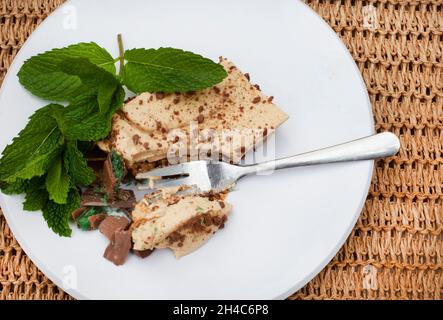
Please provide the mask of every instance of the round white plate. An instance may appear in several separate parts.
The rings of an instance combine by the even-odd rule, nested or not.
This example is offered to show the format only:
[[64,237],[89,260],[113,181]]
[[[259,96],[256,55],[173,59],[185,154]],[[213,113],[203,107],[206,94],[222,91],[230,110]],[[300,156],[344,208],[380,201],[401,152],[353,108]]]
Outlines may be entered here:
[[[144,261],[132,255],[124,266],[117,267],[101,257],[108,241],[98,232],[83,232],[74,227],[72,238],[60,238],[48,229],[40,213],[23,212],[22,207],[23,196],[0,196],[0,203],[9,225],[20,244],[31,259],[49,278],[76,298],[93,299],[229,299],[262,299],[285,298],[303,286],[325,266],[344,243],[361,211],[369,186],[373,165],[372,160],[358,163],[339,164],[286,170],[267,176],[257,176],[242,180],[228,198],[235,208],[225,228],[199,250],[179,260],[168,250],[158,251]],[[43,51],[83,41],[95,41],[117,56],[116,34],[122,32],[126,48],[171,46],[190,50],[216,60],[220,54],[232,60],[244,71],[251,73],[252,81],[260,84],[264,93],[275,96],[275,102],[290,115],[290,119],[280,127],[275,138],[275,145],[271,142],[267,150],[268,156],[287,156],[373,134],[372,115],[366,89],[357,68],[345,47],[326,23],[306,6],[295,0],[264,1],[250,0],[189,0],[145,1],[96,0],[92,1],[70,1],[58,9],[33,33],[17,56],[4,81],[0,97],[0,151],[26,125],[28,116],[47,103],[30,95],[19,83],[16,75],[24,60]]]

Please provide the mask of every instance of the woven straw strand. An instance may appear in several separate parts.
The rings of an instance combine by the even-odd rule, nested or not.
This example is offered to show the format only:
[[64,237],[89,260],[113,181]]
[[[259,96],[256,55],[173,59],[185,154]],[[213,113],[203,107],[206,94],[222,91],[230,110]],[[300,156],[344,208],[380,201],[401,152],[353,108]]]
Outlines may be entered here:
[[[441,38],[443,31],[443,3],[438,1],[306,1],[309,5],[323,17],[342,39],[351,53],[363,76],[371,99],[377,131],[392,131],[401,138],[401,150],[397,156],[376,162],[374,175],[369,194],[362,213],[353,232],[341,250],[323,271],[305,287],[290,298],[295,299],[441,299],[443,294],[443,239],[442,235],[443,223],[442,193],[443,183],[443,63],[442,59],[443,45]],[[375,14],[376,28],[364,27],[365,9],[371,5]]]

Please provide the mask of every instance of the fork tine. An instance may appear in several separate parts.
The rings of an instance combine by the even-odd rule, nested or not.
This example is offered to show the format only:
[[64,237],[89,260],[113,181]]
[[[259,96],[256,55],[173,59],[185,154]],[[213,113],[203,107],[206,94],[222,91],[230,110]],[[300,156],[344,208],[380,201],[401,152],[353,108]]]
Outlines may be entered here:
[[184,163],[161,168],[155,169],[148,172],[139,173],[136,175],[136,179],[147,179],[151,177],[162,177],[176,175],[182,175],[188,173],[188,167],[186,163]]
[[191,185],[193,181],[189,178],[179,178],[175,179],[166,179],[156,180],[154,183],[154,188],[159,189],[164,188],[175,187],[183,185]]

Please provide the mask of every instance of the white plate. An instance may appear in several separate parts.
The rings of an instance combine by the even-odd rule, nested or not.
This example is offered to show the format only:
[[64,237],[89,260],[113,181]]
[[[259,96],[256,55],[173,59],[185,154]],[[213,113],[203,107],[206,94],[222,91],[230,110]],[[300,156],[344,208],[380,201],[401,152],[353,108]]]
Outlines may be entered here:
[[[124,298],[146,299],[179,298],[191,299],[284,298],[303,286],[323,268],[344,243],[361,211],[369,186],[373,165],[372,161],[287,170],[268,176],[256,176],[241,181],[229,198],[235,209],[225,228],[198,251],[177,261],[167,250],[156,252],[144,261],[132,255],[124,266],[117,267],[101,257],[108,241],[98,232],[84,232],[74,229],[72,238],[60,238],[47,228],[40,214],[22,211],[22,196],[0,196],[0,203],[9,225],[20,244],[31,259],[48,277],[75,297],[91,299]],[[122,32],[126,48],[172,46],[197,52],[215,60],[221,55],[233,60],[241,69],[250,73],[253,81],[259,83],[265,93],[275,96],[276,101],[291,117],[279,130],[276,137],[275,155],[281,157],[346,141],[373,133],[372,115],[366,89],[357,68],[345,47],[326,23],[302,3],[294,0],[265,1],[249,0],[189,0],[145,1],[96,0],[92,1],[70,1],[55,11],[31,36],[17,56],[5,79],[0,96],[0,150],[26,125],[28,116],[46,103],[34,97],[19,85],[16,75],[24,60],[42,51],[83,41],[95,41],[117,55],[116,34]]]

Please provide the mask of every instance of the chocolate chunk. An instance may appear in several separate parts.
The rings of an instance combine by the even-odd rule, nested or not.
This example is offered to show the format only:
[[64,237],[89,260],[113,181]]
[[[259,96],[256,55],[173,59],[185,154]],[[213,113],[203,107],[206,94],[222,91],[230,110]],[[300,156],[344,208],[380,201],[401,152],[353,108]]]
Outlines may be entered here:
[[111,161],[109,156],[108,159],[104,162],[103,171],[103,182],[106,192],[110,200],[114,199],[114,191],[117,185],[117,180],[114,173],[112,166],[112,162]]
[[90,219],[93,216],[99,215],[104,213],[102,209],[98,207],[89,207],[77,220],[77,224],[80,229],[84,231],[92,230]]
[[107,215],[103,213],[99,214],[97,214],[93,215],[88,218],[91,230],[96,230],[104,219],[108,216]]
[[136,203],[135,193],[131,190],[120,189],[115,195],[114,199],[110,203],[110,207],[115,208],[125,208],[129,209],[134,207]]
[[81,198],[81,204],[82,206],[91,207],[91,206],[95,207],[99,207],[108,206],[108,202],[107,195],[101,192],[97,191],[93,189],[87,189],[82,193]]
[[132,245],[131,240],[131,235],[130,231],[118,230],[113,233],[113,234],[110,242],[104,253],[104,257],[116,265],[122,265],[126,260]]
[[115,191],[119,184],[125,176],[127,172],[123,161],[118,153],[112,150],[108,155],[107,159],[104,163],[103,172],[103,183],[107,194],[109,199],[113,201],[114,197]]
[[154,249],[150,250],[152,249],[147,249],[145,250],[133,250],[133,253],[137,256],[143,259],[147,257],[153,253]]
[[78,219],[85,211],[86,210],[88,209],[84,207],[81,207],[77,209],[72,212],[71,215],[74,221]]
[[114,233],[117,231],[125,230],[128,227],[129,223],[128,219],[121,217],[111,216],[107,216],[100,224],[99,228],[100,232],[106,236],[107,238],[111,240]]

